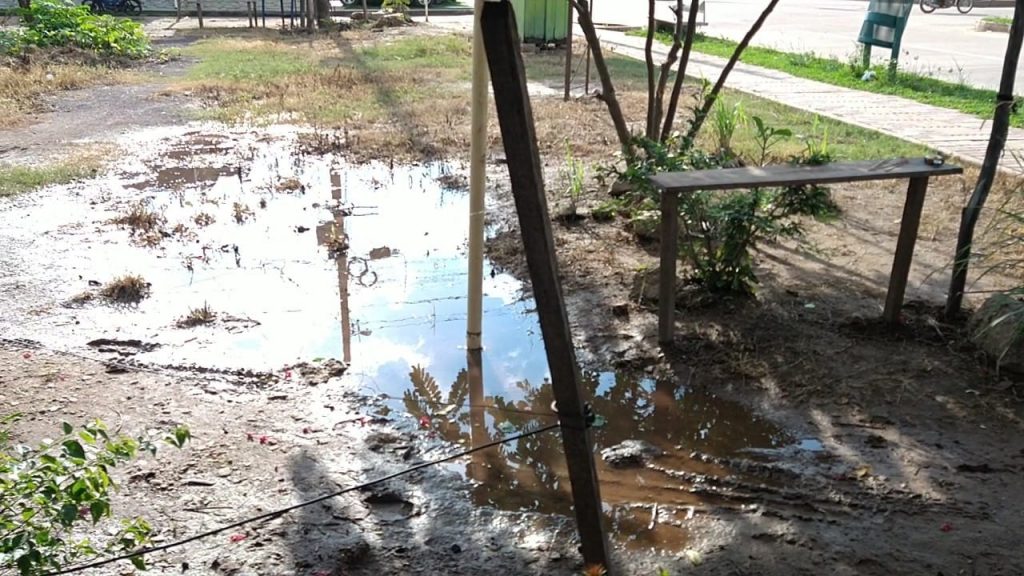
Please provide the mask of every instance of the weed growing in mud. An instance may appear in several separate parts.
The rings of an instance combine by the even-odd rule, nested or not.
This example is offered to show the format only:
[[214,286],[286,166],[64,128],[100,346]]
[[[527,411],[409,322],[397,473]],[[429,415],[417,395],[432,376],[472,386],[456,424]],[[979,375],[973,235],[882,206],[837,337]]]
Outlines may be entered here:
[[277,184],[276,188],[278,192],[294,192],[302,190],[303,186],[300,181],[296,178],[290,178],[283,180]]
[[[65,422],[55,440],[48,440],[35,447],[12,444],[10,426],[19,416],[0,417],[0,492],[3,496],[3,505],[0,509],[0,558],[4,558],[4,572],[13,571],[26,575],[49,573],[86,560],[130,552],[150,543],[151,526],[142,518],[114,518],[110,500],[117,487],[111,477],[111,470],[133,461],[141,454],[156,455],[157,445],[147,436],[130,437],[109,432],[103,422],[96,420],[77,428]],[[178,426],[164,435],[163,442],[180,449],[191,439],[188,427]],[[143,557],[132,559],[136,568],[145,569]],[[104,534],[95,540],[91,535]]]
[[129,274],[116,278],[104,285],[100,293],[102,296],[115,303],[124,304],[134,304],[140,302],[149,296],[151,285],[140,276]]
[[183,317],[177,321],[176,325],[180,328],[190,328],[209,324],[215,321],[217,316],[215,312],[210,308],[208,304],[204,303],[202,307],[192,309]]
[[250,217],[254,216],[254,212],[246,204],[235,202],[233,205],[233,216],[237,224],[244,224]]
[[130,228],[132,235],[138,234],[142,235],[148,233],[155,232],[159,233],[162,227],[166,223],[166,219],[162,213],[152,210],[146,201],[139,201],[131,206],[126,213],[112,220],[113,224]]

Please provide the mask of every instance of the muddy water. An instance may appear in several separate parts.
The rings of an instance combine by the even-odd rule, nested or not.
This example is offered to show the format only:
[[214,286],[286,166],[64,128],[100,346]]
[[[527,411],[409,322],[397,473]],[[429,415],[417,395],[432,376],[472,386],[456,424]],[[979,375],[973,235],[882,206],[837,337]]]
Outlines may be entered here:
[[[136,357],[153,363],[272,370],[291,363],[336,358],[350,366],[341,383],[379,397],[388,416],[411,415],[411,423],[451,442],[474,446],[553,421],[551,384],[532,301],[521,298],[521,283],[486,264],[484,351],[478,359],[465,353],[465,254],[468,201],[465,192],[448,187],[462,168],[444,164],[400,166],[387,163],[352,165],[339,158],[303,155],[290,129],[258,131],[156,130],[137,134],[125,144],[133,153],[102,177],[68,187],[51,189],[5,204],[0,212],[0,241],[8,247],[1,259],[3,288],[21,307],[0,320],[3,335],[34,339],[55,347],[80,346],[96,338],[137,339],[159,346]],[[687,539],[681,510],[700,504],[669,471],[723,475],[729,471],[690,459],[692,450],[722,456],[792,445],[796,440],[742,407],[677,382],[595,370],[585,373],[585,385],[598,418],[594,434],[598,450],[629,440],[643,440],[659,451],[658,469],[598,464],[608,515],[621,538],[631,546],[683,547]],[[546,433],[479,454],[456,470],[474,481],[473,498],[480,506],[569,514],[568,482],[558,435]],[[112,307],[98,298],[72,304],[77,295],[97,293],[96,285],[124,273],[141,274],[151,286],[151,296],[135,306]],[[134,232],[110,222],[140,203],[164,219],[155,230]],[[218,315],[213,323],[187,330],[175,325],[191,309],[206,306]]]

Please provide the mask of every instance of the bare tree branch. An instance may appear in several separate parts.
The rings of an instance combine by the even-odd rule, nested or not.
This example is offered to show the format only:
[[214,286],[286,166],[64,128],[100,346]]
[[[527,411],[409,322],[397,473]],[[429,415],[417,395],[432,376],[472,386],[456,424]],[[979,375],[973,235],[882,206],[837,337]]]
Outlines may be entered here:
[[675,9],[676,23],[674,28],[673,43],[664,62],[661,67],[658,84],[654,101],[654,112],[652,116],[653,121],[648,130],[648,139],[655,140],[660,140],[660,127],[664,106],[664,97],[669,75],[676,63],[682,44],[682,35],[684,28],[682,22],[682,14],[683,0],[677,0]]
[[654,38],[656,30],[656,17],[655,12],[656,4],[655,0],[648,0],[648,23],[645,46],[645,62],[646,66],[648,90],[647,107],[647,115],[645,128],[645,134],[648,139],[652,139],[656,136],[653,133],[655,129],[655,98],[656,84],[655,73],[655,65],[653,55],[653,50]]
[[672,131],[687,67],[690,59],[696,26],[696,20],[700,4],[699,0],[691,0],[687,21],[685,38],[680,65],[669,101],[664,123],[659,140],[663,142],[667,140]]
[[695,139],[711,109],[714,105],[721,90],[728,76],[753,37],[759,30],[767,18],[778,4],[779,0],[771,0],[737,46],[714,86],[705,99],[701,108],[696,114],[687,135],[687,139]]
[[632,137],[616,95],[615,90],[594,25],[587,0],[570,0],[578,16],[578,22],[584,33],[592,54],[594,65],[597,70],[602,86],[602,98],[606,104],[622,148],[624,151],[630,149]]

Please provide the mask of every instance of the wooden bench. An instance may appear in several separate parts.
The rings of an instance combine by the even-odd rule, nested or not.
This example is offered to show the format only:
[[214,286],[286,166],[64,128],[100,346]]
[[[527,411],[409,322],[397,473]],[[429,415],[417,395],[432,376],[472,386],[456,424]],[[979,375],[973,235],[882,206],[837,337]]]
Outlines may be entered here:
[[897,323],[902,306],[929,178],[933,176],[961,174],[962,167],[947,164],[933,165],[922,158],[908,159],[903,158],[879,161],[862,161],[811,166],[801,165],[783,165],[706,170],[656,174],[649,181],[661,194],[661,230],[659,294],[659,343],[671,343],[674,335],[676,296],[676,267],[678,255],[678,194],[699,191],[791,186],[899,179],[908,179],[909,183],[883,315],[886,322]]

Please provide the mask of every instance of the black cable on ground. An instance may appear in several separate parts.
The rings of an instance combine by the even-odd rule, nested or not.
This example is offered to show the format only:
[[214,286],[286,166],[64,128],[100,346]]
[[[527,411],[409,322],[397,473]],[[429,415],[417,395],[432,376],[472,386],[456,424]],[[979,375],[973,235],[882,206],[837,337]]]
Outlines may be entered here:
[[559,424],[552,424],[540,428],[474,447],[452,455],[419,464],[404,470],[355,486],[347,488],[290,506],[248,518],[176,541],[156,546],[145,548],[126,554],[90,563],[45,573],[41,576],[55,576],[76,573],[108,565],[120,561],[174,548],[230,530],[251,523],[275,518],[292,511],[318,503],[350,492],[364,489],[433,466],[453,460],[476,452],[559,428]]

